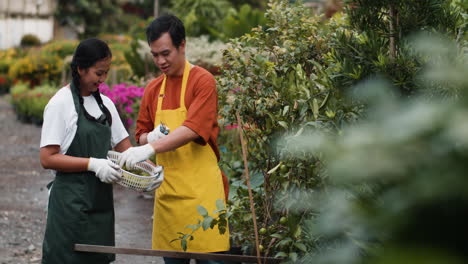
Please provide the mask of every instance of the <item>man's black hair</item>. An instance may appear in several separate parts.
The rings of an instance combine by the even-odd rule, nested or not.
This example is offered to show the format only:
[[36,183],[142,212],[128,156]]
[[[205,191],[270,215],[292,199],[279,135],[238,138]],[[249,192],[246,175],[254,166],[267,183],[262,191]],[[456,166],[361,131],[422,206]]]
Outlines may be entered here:
[[173,44],[178,49],[184,39],[185,41],[185,28],[182,21],[174,15],[167,14],[159,17],[153,20],[147,28],[146,31],[147,40],[149,45],[154,41],[160,38],[162,34],[168,32],[172,40]]

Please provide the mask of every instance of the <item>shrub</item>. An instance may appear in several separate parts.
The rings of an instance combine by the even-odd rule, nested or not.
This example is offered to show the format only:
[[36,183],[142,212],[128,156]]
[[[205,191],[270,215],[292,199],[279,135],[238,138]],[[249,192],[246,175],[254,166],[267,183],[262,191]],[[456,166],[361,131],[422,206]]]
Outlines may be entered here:
[[[350,108],[341,100],[339,92],[330,86],[322,64],[324,55],[330,49],[324,44],[329,33],[325,31],[319,17],[312,17],[302,5],[290,5],[285,1],[269,1],[270,8],[266,13],[266,28],[260,27],[253,29],[252,32],[232,41],[224,52],[224,68],[222,74],[218,79],[221,108],[220,112],[224,125],[237,124],[236,116],[237,112],[245,124],[242,129],[248,141],[249,167],[254,188],[254,196],[259,226],[268,229],[266,233],[260,235],[260,242],[268,252],[278,256],[288,256],[295,260],[299,253],[309,250],[304,244],[305,235],[302,231],[305,217],[301,212],[290,212],[287,202],[296,199],[291,194],[281,195],[291,189],[319,189],[323,187],[326,176],[322,168],[322,163],[317,155],[306,154],[299,156],[292,156],[282,151],[283,144],[275,144],[283,133],[305,133],[309,130],[320,129],[333,133],[342,129],[343,123],[354,119],[358,109]],[[230,175],[233,188],[236,194],[231,201],[230,210],[233,216],[229,220],[233,227],[233,232],[243,245],[253,245],[252,214],[244,209],[249,208],[246,187],[238,171],[234,169],[234,175]],[[233,145],[233,149],[227,149],[228,154],[239,155],[239,145]],[[223,152],[223,159],[234,160]]]
[[22,47],[26,47],[39,46],[41,43],[40,39],[35,35],[33,34],[26,34],[21,38],[20,45]]
[[42,52],[46,54],[55,55],[56,55],[63,59],[64,58],[68,56],[72,55],[78,44],[78,41],[72,40],[55,40],[48,43],[41,47]]
[[250,32],[252,28],[259,26],[264,26],[266,21],[262,10],[252,8],[249,4],[244,4],[238,10],[234,9],[223,19],[221,26],[221,30],[215,34],[219,38],[226,41],[232,38],[236,38],[241,36]]
[[[464,245],[468,243],[466,226],[468,206],[468,180],[466,176],[468,152],[467,130],[468,92],[468,54],[462,54],[453,41],[442,41],[436,38],[418,39],[419,45],[411,45],[428,58],[435,58],[415,78],[424,78],[426,83],[436,83],[458,92],[450,99],[439,97],[428,98],[424,95],[407,101],[388,92],[394,88],[386,82],[369,82],[359,85],[359,96],[366,99],[371,114],[357,126],[351,126],[340,136],[313,135],[286,139],[291,151],[298,153],[307,152],[320,153],[327,165],[330,184],[325,192],[311,191],[298,196],[292,210],[309,210],[317,212],[317,217],[309,218],[306,231],[310,234],[308,242],[316,245],[299,263],[335,264],[346,263],[467,263],[468,259]],[[457,61],[446,53],[459,53]]]
[[336,74],[332,78],[333,86],[340,88],[346,88],[356,84],[360,81],[378,75],[384,76],[394,84],[404,96],[411,95],[419,92],[422,87],[414,77],[418,74],[425,62],[424,58],[413,52],[412,47],[408,44],[409,36],[420,31],[425,31],[429,33],[440,32],[455,39],[458,34],[463,34],[462,17],[458,8],[453,7],[449,1],[428,0],[414,1],[400,0],[396,1],[376,0],[345,0],[346,15],[341,20],[342,25],[333,32],[332,45],[333,49],[326,55],[330,65],[335,68]]
[[219,23],[225,16],[231,5],[228,1],[224,0],[173,0],[171,8],[177,16],[182,19],[186,28],[187,36],[192,36],[211,35],[211,29],[219,27]]
[[48,84],[44,84],[40,86],[38,86],[31,90],[27,84],[23,83],[18,83],[12,87],[10,92],[11,96],[11,102],[14,107],[17,117],[21,121],[35,124],[39,125],[42,124],[43,118],[43,112],[45,107],[50,99],[56,92],[57,88]]
[[214,41],[210,42],[208,39],[208,36],[202,36],[198,37],[188,37],[187,40],[186,52],[187,58],[190,62],[205,68],[209,71],[214,74],[219,74],[219,69],[222,63],[222,50],[226,49],[226,44],[220,41]]
[[144,78],[149,76],[159,71],[155,65],[152,59],[148,45],[146,41],[141,39],[136,39],[131,42],[129,50],[125,51],[124,55],[126,60],[130,66],[135,77],[140,78]]
[[9,78],[14,81],[19,80],[29,83],[31,87],[40,84],[44,82],[53,82],[58,83],[63,67],[63,62],[61,58],[56,55],[52,55],[45,53],[40,50],[30,50],[27,56],[13,62],[9,69],[8,74]]
[[9,68],[10,68],[14,61],[22,55],[22,54],[15,49],[13,48],[9,48],[11,49],[4,50],[0,50],[0,94],[8,93],[12,80],[8,75]]
[[[121,43],[117,42],[113,42],[109,44],[112,52],[112,65],[109,78],[113,85],[115,84],[129,80],[133,75],[132,69],[130,65],[127,61],[124,54],[129,50],[128,44]],[[127,40],[124,41],[127,42]]]
[[135,121],[137,118],[141,98],[143,95],[144,87],[139,87],[134,85],[130,85],[125,83],[120,83],[122,84],[113,85],[110,87],[106,84],[102,84],[99,88],[101,93],[107,96],[113,101],[126,128],[129,130],[135,125]]

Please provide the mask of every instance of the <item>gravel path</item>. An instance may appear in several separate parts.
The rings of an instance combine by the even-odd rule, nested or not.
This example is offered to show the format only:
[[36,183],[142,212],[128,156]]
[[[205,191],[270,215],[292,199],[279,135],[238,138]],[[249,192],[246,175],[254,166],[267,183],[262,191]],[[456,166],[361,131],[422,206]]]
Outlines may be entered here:
[[[0,222],[0,264],[40,263],[42,250],[42,242],[46,216],[45,211],[47,200],[47,190],[45,186],[54,178],[50,172],[43,169],[39,161],[39,145],[41,128],[35,125],[21,123],[17,121],[14,111],[8,101],[8,96],[0,96]],[[120,247],[145,248],[151,248],[152,208],[154,202],[150,199],[144,199],[136,193],[116,185],[114,189],[115,193],[116,233],[116,245]],[[116,264],[130,263],[135,264],[146,263],[163,264],[162,258],[128,255],[117,255]]]

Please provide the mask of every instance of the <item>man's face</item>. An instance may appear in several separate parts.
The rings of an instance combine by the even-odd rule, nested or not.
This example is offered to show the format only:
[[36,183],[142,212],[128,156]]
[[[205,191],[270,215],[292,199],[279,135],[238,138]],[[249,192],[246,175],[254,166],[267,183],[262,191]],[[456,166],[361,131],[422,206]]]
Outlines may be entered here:
[[172,41],[170,34],[166,32],[161,35],[158,39],[150,43],[150,47],[154,62],[157,67],[164,73],[168,76],[179,76],[183,75],[184,68],[185,64],[185,39],[178,48],[175,47]]

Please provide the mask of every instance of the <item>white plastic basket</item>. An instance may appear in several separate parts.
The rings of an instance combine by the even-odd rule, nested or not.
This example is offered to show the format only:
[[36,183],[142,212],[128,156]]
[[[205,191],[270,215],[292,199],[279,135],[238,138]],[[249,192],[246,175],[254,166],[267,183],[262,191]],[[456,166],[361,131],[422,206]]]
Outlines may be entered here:
[[[149,192],[154,190],[160,186],[164,179],[164,175],[162,166],[155,166],[152,164],[144,161],[136,163],[135,168],[143,171],[149,174],[151,176],[146,176],[138,175],[123,169],[121,169],[122,173],[122,179],[119,181],[117,183],[125,187],[141,192]],[[117,164],[120,153],[113,151],[109,151],[107,155],[108,159]]]

